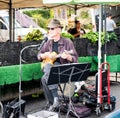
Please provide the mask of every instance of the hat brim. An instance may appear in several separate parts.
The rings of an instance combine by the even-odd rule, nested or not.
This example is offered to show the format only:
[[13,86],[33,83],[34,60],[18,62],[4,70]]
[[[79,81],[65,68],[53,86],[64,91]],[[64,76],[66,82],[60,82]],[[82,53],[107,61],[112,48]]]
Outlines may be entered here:
[[63,28],[63,26],[49,26],[51,25],[47,26],[47,28],[58,28],[56,27],[60,28]]

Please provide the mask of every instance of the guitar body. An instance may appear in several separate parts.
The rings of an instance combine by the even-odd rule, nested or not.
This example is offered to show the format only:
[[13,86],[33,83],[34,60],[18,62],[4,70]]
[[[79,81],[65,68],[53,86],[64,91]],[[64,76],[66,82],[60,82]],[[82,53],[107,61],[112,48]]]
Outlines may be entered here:
[[[46,64],[50,63],[48,64],[53,64],[57,58],[58,58],[62,55],[60,54],[55,53],[57,52],[52,52],[51,54],[51,58],[47,58],[43,60],[41,64],[41,68],[43,68]],[[71,54],[74,52],[71,50],[69,51],[67,52]]]
[[48,64],[53,64],[57,57],[57,53],[56,52],[52,52],[51,55],[55,58],[47,58],[43,60],[41,64],[41,68],[43,68],[46,64],[50,63]]
[[45,65],[49,63],[49,64],[53,64],[56,59],[52,59],[48,58],[44,60],[43,60],[41,64],[41,68],[43,68]]

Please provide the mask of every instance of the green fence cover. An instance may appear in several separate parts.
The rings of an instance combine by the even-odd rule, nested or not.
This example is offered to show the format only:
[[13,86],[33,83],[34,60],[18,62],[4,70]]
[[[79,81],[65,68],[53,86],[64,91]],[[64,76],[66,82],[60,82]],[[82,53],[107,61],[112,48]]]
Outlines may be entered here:
[[21,67],[21,72],[20,71],[20,66],[18,65],[8,66],[4,66],[0,67],[0,79],[1,77],[0,81],[0,85],[9,84],[15,83],[19,82],[20,78],[20,72],[21,74],[21,77],[22,81],[28,81],[34,79],[40,79],[42,77],[43,73],[41,70],[40,65],[40,63],[34,63],[30,64],[22,64]]
[[[1,66],[0,69],[0,85],[11,84],[19,82],[20,74],[20,65],[14,65],[10,66]],[[21,77],[22,81],[29,81],[33,79],[40,79],[42,77],[43,73],[40,67],[40,63],[34,63],[30,64],[22,64],[21,67]],[[120,55],[111,55],[107,56],[107,61],[110,65],[110,71],[113,72],[120,72]],[[91,69],[91,71],[97,71],[98,69],[98,60],[97,56],[87,56],[83,57],[79,57],[78,61],[80,62],[78,63],[83,63],[87,62],[92,64]]]

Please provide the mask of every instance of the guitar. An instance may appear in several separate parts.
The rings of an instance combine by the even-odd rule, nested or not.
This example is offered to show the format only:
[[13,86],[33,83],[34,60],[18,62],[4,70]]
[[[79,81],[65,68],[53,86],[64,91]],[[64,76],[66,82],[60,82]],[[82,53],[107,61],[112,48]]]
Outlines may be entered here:
[[[42,61],[41,64],[41,68],[42,68],[48,63],[53,64],[57,58],[61,57],[62,54],[57,54],[56,52],[52,52],[51,54],[51,58],[47,58]],[[73,53],[73,50],[67,51],[70,55],[71,54]]]

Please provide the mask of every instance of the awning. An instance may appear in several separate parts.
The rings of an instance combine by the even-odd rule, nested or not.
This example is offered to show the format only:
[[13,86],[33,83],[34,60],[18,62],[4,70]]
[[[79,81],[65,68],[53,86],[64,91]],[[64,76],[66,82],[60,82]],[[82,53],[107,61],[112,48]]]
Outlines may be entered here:
[[[38,7],[45,8],[49,8],[56,7],[60,6],[65,5],[68,7],[73,7],[73,9],[75,5],[74,4],[78,5],[77,6],[77,10],[78,9],[82,7],[89,7],[94,5],[92,4],[101,4],[102,2],[103,1],[103,2],[109,4],[110,2],[112,6],[113,4],[114,3],[114,5],[118,5],[120,4],[120,0],[106,0],[102,0],[97,2],[97,0],[90,0],[88,1],[90,2],[86,2],[89,0],[64,0],[65,1],[61,0],[55,0],[57,1],[53,0],[0,0],[0,9],[9,9],[11,4],[12,9],[13,8],[40,8]],[[115,1],[113,2],[111,1]]]
[[[111,6],[116,6],[120,5],[120,0],[100,0],[102,1],[94,0],[89,0],[89,3],[88,0],[63,0],[65,1],[61,0],[55,0],[57,1],[53,0],[0,0],[0,9],[4,9],[19,8],[54,8],[52,7],[56,8],[54,7],[64,6],[68,7],[73,8],[76,10],[84,7],[95,7],[95,4],[101,4],[105,3],[110,5]],[[105,2],[102,2],[103,1]],[[112,2],[113,1],[115,2]]]
[[0,9],[9,9],[10,3],[11,5],[11,7],[14,8],[33,8],[44,7],[42,8],[46,7],[44,8],[48,7],[51,7],[50,3],[49,5],[45,4],[47,5],[44,5],[42,0],[0,0]]

